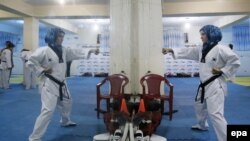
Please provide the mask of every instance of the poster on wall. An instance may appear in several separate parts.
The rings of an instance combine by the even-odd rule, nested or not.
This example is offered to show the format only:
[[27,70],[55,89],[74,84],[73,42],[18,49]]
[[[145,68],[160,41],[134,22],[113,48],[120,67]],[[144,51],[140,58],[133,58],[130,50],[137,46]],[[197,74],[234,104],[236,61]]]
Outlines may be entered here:
[[[90,76],[94,76],[97,74],[108,74],[110,69],[110,56],[109,51],[108,49],[100,48],[100,52],[98,55],[94,55],[94,54],[88,59],[75,60],[72,62],[71,69],[71,75],[76,75],[85,76],[85,74],[92,75]],[[87,46],[83,44],[79,45],[83,48],[90,49],[96,48],[98,46],[94,45],[90,46],[90,45]]]

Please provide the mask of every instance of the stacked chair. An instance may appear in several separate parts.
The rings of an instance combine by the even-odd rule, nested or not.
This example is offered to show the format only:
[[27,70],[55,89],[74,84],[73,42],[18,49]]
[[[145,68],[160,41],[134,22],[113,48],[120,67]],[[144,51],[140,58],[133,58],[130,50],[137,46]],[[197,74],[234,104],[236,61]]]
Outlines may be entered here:
[[[158,136],[154,134],[161,122],[162,116],[164,113],[164,102],[167,101],[169,102],[169,119],[172,120],[173,108],[173,85],[165,78],[159,75],[155,74],[148,74],[144,76],[140,79],[140,83],[142,87],[142,93],[140,98],[140,102],[136,105],[132,105],[127,101],[125,99],[124,93],[124,89],[128,82],[128,80],[126,76],[122,74],[117,74],[106,77],[104,80],[97,84],[97,102],[100,102],[100,99],[106,99],[107,105],[105,113],[100,108],[100,103],[97,103],[97,112],[101,112],[104,113],[104,121],[108,134],[105,134],[107,141],[155,141],[153,140],[162,141],[166,141],[166,138]],[[110,89],[110,94],[103,95],[100,91],[100,87],[107,81],[110,81],[110,85],[112,85]],[[161,86],[162,82],[168,87],[168,95],[160,93]],[[98,141],[98,138],[104,138],[97,135],[94,137],[94,141]],[[110,100],[112,97],[112,104],[110,104]],[[114,86],[116,86],[116,91],[114,91]],[[97,113],[97,117],[99,118],[99,113]]]

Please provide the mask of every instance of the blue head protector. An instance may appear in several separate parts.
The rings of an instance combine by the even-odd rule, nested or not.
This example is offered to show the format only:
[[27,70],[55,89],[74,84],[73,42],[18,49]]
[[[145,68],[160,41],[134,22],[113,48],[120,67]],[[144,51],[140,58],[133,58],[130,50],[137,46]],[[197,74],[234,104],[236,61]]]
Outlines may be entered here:
[[203,32],[207,35],[208,39],[208,42],[206,42],[210,45],[214,45],[218,43],[220,40],[221,42],[222,36],[221,30],[217,27],[212,25],[207,25],[205,26],[204,26],[199,30]]
[[217,27],[212,25],[205,25],[207,26],[203,26],[200,30],[200,32],[204,32],[206,35],[208,39],[209,40],[205,43],[203,43],[202,55],[201,62],[205,63],[205,58],[207,54],[213,47],[217,45],[220,40],[221,42],[222,36],[221,30]]
[[55,46],[56,40],[59,33],[61,33],[65,34],[65,32],[60,28],[51,28],[47,33],[45,37],[45,42],[49,45],[47,46],[54,47]]
[[61,45],[57,45],[56,42],[58,35],[61,33],[65,34],[65,33],[62,29],[58,28],[51,28],[47,33],[45,37],[45,41],[48,45],[57,55],[59,59],[59,63],[63,63],[62,51],[62,47]]

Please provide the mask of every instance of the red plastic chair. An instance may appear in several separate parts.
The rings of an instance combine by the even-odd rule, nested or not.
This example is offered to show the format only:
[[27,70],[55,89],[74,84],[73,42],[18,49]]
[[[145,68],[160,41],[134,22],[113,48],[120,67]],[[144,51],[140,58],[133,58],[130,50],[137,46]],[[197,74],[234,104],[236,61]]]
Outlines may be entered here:
[[[102,113],[109,112],[110,110],[110,99],[112,98],[120,100],[124,97],[124,89],[126,85],[127,85],[129,81],[127,77],[125,75],[121,74],[114,74],[112,75],[111,75],[102,80],[101,82],[96,85],[97,94],[96,98],[97,102],[97,109],[96,107],[97,114],[97,118],[99,118],[100,111]],[[109,92],[107,93],[101,93],[101,86],[105,84],[105,83],[109,83]],[[106,100],[106,109],[107,107],[106,111],[101,109],[100,106],[101,100]]]
[[[145,103],[150,100],[159,99],[161,103],[161,113],[164,114],[164,101],[168,101],[169,103],[169,119],[172,120],[172,116],[174,112],[173,107],[173,88],[174,86],[164,77],[160,75],[156,74],[148,74],[144,76],[143,76],[140,81],[141,87],[142,85],[143,92],[142,96],[145,102]],[[169,89],[168,90],[168,94],[161,95],[160,91],[161,89],[161,83],[164,82]],[[146,108],[147,110],[147,107]]]

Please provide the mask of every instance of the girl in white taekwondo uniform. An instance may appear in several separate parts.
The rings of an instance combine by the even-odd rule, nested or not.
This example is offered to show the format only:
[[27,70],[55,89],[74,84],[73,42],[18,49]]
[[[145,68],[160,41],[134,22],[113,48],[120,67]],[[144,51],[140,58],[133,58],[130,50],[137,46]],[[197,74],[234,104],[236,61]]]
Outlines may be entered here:
[[23,64],[24,78],[23,76],[24,80],[24,85],[26,90],[30,89],[31,88],[36,88],[37,82],[35,73],[26,65],[28,61],[28,58],[31,56],[32,52],[30,50],[26,49],[22,49],[21,54],[21,59],[23,60]]
[[53,113],[57,105],[61,115],[61,125],[66,127],[71,126],[76,126],[76,123],[72,122],[69,117],[71,110],[72,104],[72,100],[65,81],[66,67],[66,62],[77,59],[82,59],[89,58],[91,53],[99,54],[99,49],[92,49],[87,52],[81,48],[66,48],[62,47],[63,38],[65,34],[64,31],[58,28],[53,28],[49,30],[45,38],[45,42],[48,43],[48,47],[39,48],[31,55],[27,63],[28,66],[34,70],[37,74],[41,76],[41,98],[42,106],[40,115],[37,117],[33,131],[29,138],[29,141],[40,141],[46,130],[51,119]]
[[187,48],[173,49],[163,48],[163,54],[172,53],[174,58],[195,60],[199,62],[199,72],[201,84],[200,84],[198,89],[196,98],[195,107],[196,115],[198,123],[192,127],[192,129],[201,130],[207,130],[208,126],[207,121],[207,116],[209,116],[215,130],[217,137],[218,141],[226,141],[226,136],[227,122],[224,116],[224,99],[227,92],[226,79],[233,77],[240,65],[240,61],[238,56],[229,48],[226,46],[218,45],[218,43],[222,38],[221,30],[217,27],[212,25],[206,25],[200,29],[201,39],[203,43],[202,47],[192,47]]
[[1,63],[0,68],[1,66],[0,71],[1,79],[0,83],[0,87],[5,89],[9,89],[9,81],[11,73],[12,68],[14,67],[13,62],[13,51],[12,51],[15,46],[11,41],[6,41],[5,43],[6,47],[5,48],[1,50],[0,57]]

